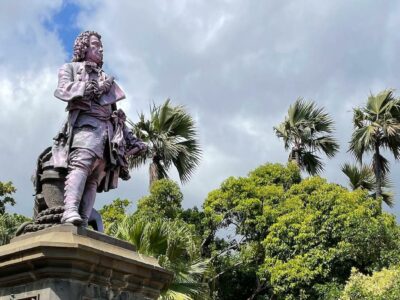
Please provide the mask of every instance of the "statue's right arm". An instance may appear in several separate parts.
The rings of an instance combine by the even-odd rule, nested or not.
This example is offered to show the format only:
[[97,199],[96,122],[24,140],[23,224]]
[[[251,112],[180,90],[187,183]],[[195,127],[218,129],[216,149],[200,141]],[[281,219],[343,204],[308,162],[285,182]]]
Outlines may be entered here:
[[86,81],[74,80],[73,64],[67,63],[62,66],[59,71],[58,76],[58,84],[56,89],[54,93],[54,96],[63,101],[70,101],[78,98],[82,98],[84,96]]

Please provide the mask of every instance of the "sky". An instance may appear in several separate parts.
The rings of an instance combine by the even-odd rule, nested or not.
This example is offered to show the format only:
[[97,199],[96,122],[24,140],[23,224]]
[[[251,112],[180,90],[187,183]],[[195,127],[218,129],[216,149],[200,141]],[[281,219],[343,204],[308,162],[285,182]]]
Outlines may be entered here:
[[[15,196],[17,204],[8,210],[30,216],[33,205],[33,187],[30,180],[39,154],[50,145],[66,115],[64,104],[53,96],[59,67],[70,60],[74,38],[83,30],[95,30],[101,34],[104,47],[104,71],[114,76],[127,95],[120,105],[132,121],[137,121],[139,112],[148,113],[150,105],[163,103],[168,97],[175,105],[184,105],[196,121],[203,157],[190,182],[181,186],[184,196],[184,207],[201,206],[210,191],[217,188],[228,176],[246,176],[249,171],[266,162],[286,163],[288,155],[279,139],[274,135],[273,126],[282,122],[289,106],[299,97],[316,102],[318,106],[323,106],[336,122],[335,135],[340,144],[340,152],[332,159],[326,161],[325,171],[321,175],[331,182],[347,185],[346,177],[340,171],[341,164],[355,160],[347,151],[352,131],[352,108],[364,105],[370,93],[377,93],[387,88],[400,89],[400,33],[400,2],[385,0],[334,1],[300,0],[295,1],[227,0],[204,1],[196,0],[144,1],[56,0],[26,1],[20,0],[0,0],[0,181],[12,181],[17,189]],[[121,183],[117,190],[97,195],[95,207],[100,208],[117,197],[131,199],[134,209],[138,199],[148,193],[148,166],[131,172],[132,180]],[[391,177],[393,184],[399,186],[400,169],[389,153],[384,153],[391,161]],[[400,188],[396,188],[396,204],[393,209],[384,208],[400,218]],[[171,177],[177,181],[177,174],[172,170]]]

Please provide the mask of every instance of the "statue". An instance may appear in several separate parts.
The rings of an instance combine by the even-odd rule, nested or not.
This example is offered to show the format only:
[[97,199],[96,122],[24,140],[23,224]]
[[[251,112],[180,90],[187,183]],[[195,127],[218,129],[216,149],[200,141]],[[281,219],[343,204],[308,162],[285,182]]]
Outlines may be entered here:
[[97,192],[101,192],[116,188],[119,178],[126,180],[130,179],[127,161],[128,155],[138,155],[147,149],[147,145],[135,137],[125,124],[126,117],[123,111],[117,108],[117,102],[124,99],[125,95],[112,76],[108,76],[102,69],[103,61],[103,47],[100,34],[93,31],[85,31],[76,38],[72,62],[64,64],[59,70],[57,87],[54,93],[55,97],[67,103],[66,109],[68,116],[61,129],[54,139],[53,147],[47,149],[39,156],[36,173],[33,180],[36,192],[34,215],[34,224],[26,225],[19,232],[35,231],[50,226],[56,223],[71,223],[78,226],[87,226],[90,218],[95,212],[93,208]]
[[88,222],[94,203],[97,191],[106,191],[117,187],[118,176],[126,180],[130,178],[127,169],[126,155],[146,150],[145,144],[135,138],[125,125],[125,115],[122,110],[117,110],[116,103],[126,97],[112,76],[107,76],[101,68],[103,63],[103,47],[100,34],[92,31],[85,31],[78,36],[74,45],[74,51],[73,62],[63,65],[59,71],[57,88],[54,94],[58,99],[67,102],[68,119],[55,139],[52,151],[55,168],[68,167],[68,174],[65,182],[64,211],[60,222],[86,226]]

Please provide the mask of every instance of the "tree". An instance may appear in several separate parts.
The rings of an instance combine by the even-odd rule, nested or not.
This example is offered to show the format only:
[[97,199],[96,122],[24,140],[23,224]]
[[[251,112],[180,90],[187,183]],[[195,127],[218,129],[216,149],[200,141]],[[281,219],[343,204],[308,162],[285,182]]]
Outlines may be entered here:
[[126,217],[127,213],[127,208],[131,205],[131,201],[127,199],[122,199],[118,198],[114,200],[111,204],[105,205],[98,211],[101,215],[105,230],[106,233],[109,233],[110,227],[114,222],[120,222]]
[[[240,296],[240,299],[255,299],[259,296],[269,294],[271,287],[269,280],[263,276],[259,276],[258,271],[260,265],[264,262],[265,252],[262,243],[268,232],[268,228],[274,221],[276,217],[276,208],[283,199],[286,190],[301,180],[299,170],[296,164],[289,162],[286,167],[279,164],[265,164],[250,172],[248,177],[230,177],[221,184],[220,188],[210,192],[204,204],[205,217],[203,223],[207,224],[212,238],[209,244],[213,265],[217,274],[211,282],[213,293],[217,295],[218,299],[232,299],[232,296]],[[229,229],[234,230],[236,235],[232,240],[222,241],[216,236],[216,231],[220,229]]]
[[[330,184],[318,177],[313,177],[291,187],[285,194],[285,198],[277,208],[275,222],[269,227],[267,235],[263,243],[265,254],[265,261],[259,269],[259,275],[269,279],[275,296],[279,299],[321,299],[321,291],[326,292],[327,284],[330,290],[334,289],[338,290],[343,286],[348,278],[353,267],[364,273],[387,266],[392,261],[398,261],[397,252],[399,239],[399,229],[393,216],[381,212],[380,205],[363,190],[350,191],[336,184]],[[387,253],[396,254],[391,258],[387,257]]]
[[0,245],[8,244],[15,235],[19,226],[23,223],[31,219],[24,216],[17,214],[10,214],[5,211],[6,205],[9,204],[14,207],[15,203],[15,199],[11,195],[16,192],[16,188],[13,186],[12,182],[0,182]]
[[337,152],[340,147],[332,135],[334,128],[334,123],[329,115],[325,113],[323,108],[318,108],[314,102],[307,102],[300,98],[289,107],[288,114],[283,122],[274,128],[276,135],[284,141],[284,146],[286,150],[290,149],[289,160],[295,161],[301,170],[306,170],[310,175],[315,175],[319,173],[323,170],[323,163],[317,153],[323,153],[329,158],[333,157]]
[[12,182],[0,182],[0,214],[4,214],[5,212],[5,205],[7,204],[11,204],[9,205],[13,206],[15,205],[15,201],[13,197],[11,197],[12,194],[16,192],[16,190],[14,186],[13,187]]
[[179,188],[178,184],[171,180],[167,179],[162,179],[154,182],[150,188],[150,194],[141,198],[138,202],[138,206],[137,210],[135,214],[148,217],[149,218],[159,218],[174,219],[178,217],[182,212],[182,205],[183,195]]
[[126,217],[121,223],[114,223],[111,231],[115,237],[129,241],[134,245],[139,253],[156,257],[160,265],[168,270],[174,272],[174,278],[168,289],[162,293],[160,300],[192,300],[208,299],[208,284],[202,281],[208,269],[208,261],[200,258],[198,248],[198,241],[187,224],[179,220],[168,220],[159,218],[157,220],[144,218],[137,215],[133,215]]
[[213,266],[217,274],[211,284],[214,293],[221,299],[232,299],[232,290],[234,295],[240,295],[241,299],[338,299],[353,267],[365,273],[399,263],[400,229],[393,216],[383,213],[378,202],[362,189],[351,191],[339,185],[330,183],[319,177],[312,177],[301,181],[297,164],[290,163],[287,167],[277,164],[266,164],[249,173],[248,177],[230,177],[222,183],[219,189],[210,192],[204,204],[205,217],[218,229],[226,229],[235,230],[236,235],[233,240],[222,242],[215,236],[210,246]]
[[350,187],[352,190],[361,189],[365,189],[369,191],[373,189],[374,187],[374,181],[375,183],[373,171],[370,167],[363,165],[359,167],[356,165],[345,163],[341,168],[342,172],[347,176],[349,181]]
[[372,166],[375,177],[375,194],[377,199],[382,196],[382,189],[384,178],[389,174],[389,161],[381,154],[381,150],[388,149],[393,155],[396,160],[400,158],[400,101],[394,98],[392,90],[385,90],[375,95],[371,94],[368,99],[365,107],[353,109],[353,120],[354,130],[351,138],[349,151],[353,153],[358,161],[362,162],[363,156],[367,153],[373,154],[372,161]]
[[165,103],[160,106],[153,105],[150,110],[150,120],[146,119],[143,113],[140,116],[140,121],[136,124],[131,123],[136,136],[149,144],[149,149],[146,154],[136,157],[131,157],[130,162],[130,168],[137,167],[146,162],[149,157],[151,161],[149,169],[150,175],[150,187],[155,180],[164,178],[168,178],[168,171],[173,164],[178,172],[181,182],[185,182],[189,180],[195,168],[199,163],[201,155],[201,151],[193,118],[188,114],[183,106],[171,106],[169,98]]
[[395,300],[400,299],[400,271],[399,267],[393,267],[389,268],[385,268],[370,275],[365,275],[359,272],[355,269],[352,270],[351,276],[345,287],[340,299],[343,300],[355,300],[359,299],[366,300]]
[[[376,182],[374,175],[373,169],[368,166],[362,165],[359,167],[356,165],[352,165],[347,163],[342,166],[342,172],[348,177],[351,189],[353,190],[360,189],[364,189],[370,192],[375,190]],[[386,190],[391,187],[391,185],[387,177],[387,176],[383,177],[382,186],[383,190],[381,195],[383,200],[389,207],[393,207],[394,203],[394,197],[392,192]],[[375,194],[374,192],[370,195],[375,198]]]
[[14,237],[17,230],[21,224],[30,220],[30,219],[22,215],[17,214],[13,214],[3,213],[4,214],[0,214],[0,245],[3,245],[9,243],[12,238]]

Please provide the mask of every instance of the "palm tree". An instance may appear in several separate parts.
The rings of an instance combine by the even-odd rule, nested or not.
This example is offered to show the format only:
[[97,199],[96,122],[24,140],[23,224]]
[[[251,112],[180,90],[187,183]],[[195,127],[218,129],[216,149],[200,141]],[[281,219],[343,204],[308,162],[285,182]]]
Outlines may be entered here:
[[302,98],[298,98],[293,105],[289,106],[288,114],[283,122],[273,129],[278,137],[283,139],[286,151],[290,148],[289,161],[295,161],[301,169],[307,171],[310,175],[315,175],[319,173],[323,170],[323,163],[317,153],[323,153],[330,158],[335,155],[339,148],[338,144],[331,134],[334,130],[334,123],[330,116],[324,112],[324,108],[318,108],[314,102],[305,102]]
[[180,300],[209,299],[208,292],[208,285],[203,280],[205,274],[208,270],[208,260],[200,259],[198,242],[196,242],[191,230],[186,224],[178,220],[173,221],[164,219],[150,220],[132,215],[126,217],[123,221],[112,225],[110,231],[115,237],[129,241],[134,245],[139,253],[156,257],[162,267],[174,272],[174,278],[168,289],[162,293],[159,299],[164,300]]
[[137,167],[145,163],[150,157],[151,161],[149,169],[150,177],[150,186],[156,180],[164,178],[168,178],[168,170],[173,164],[178,172],[181,182],[185,182],[189,180],[195,168],[199,163],[201,156],[201,151],[197,136],[195,124],[194,120],[186,111],[183,106],[172,106],[168,98],[165,103],[160,106],[153,105],[150,109],[150,120],[146,119],[142,112],[139,117],[140,121],[136,124],[131,123],[133,130],[137,137],[150,144],[148,152],[141,156],[130,158],[130,168]]
[[375,194],[376,198],[381,197],[384,179],[387,175],[389,171],[389,162],[381,153],[381,149],[388,149],[393,155],[396,160],[400,157],[399,149],[400,145],[400,104],[399,100],[394,98],[392,90],[385,90],[375,95],[371,94],[368,98],[366,106],[361,108],[355,108],[353,118],[354,131],[351,138],[349,151],[353,153],[358,161],[362,163],[363,156],[367,153],[373,154],[372,161],[372,166],[375,178]]
[[[375,190],[376,182],[373,170],[370,166],[361,165],[360,168],[359,166],[346,163],[341,168],[343,173],[348,177],[351,189],[353,190],[360,189],[364,189],[371,192]],[[394,203],[394,197],[392,192],[386,190],[382,190],[382,199],[389,207],[393,207]],[[391,187],[391,183],[385,175],[382,182],[382,188],[386,189]],[[376,196],[374,191],[370,195],[375,198]]]

